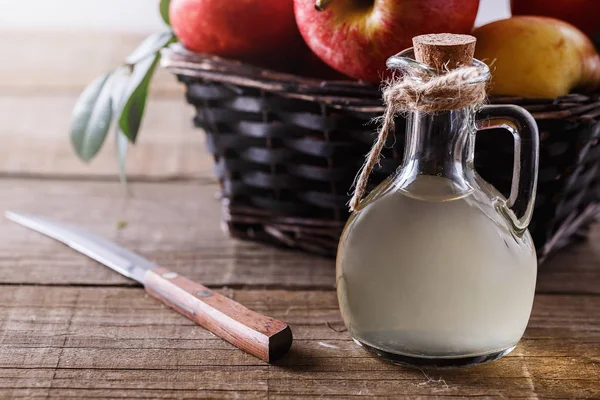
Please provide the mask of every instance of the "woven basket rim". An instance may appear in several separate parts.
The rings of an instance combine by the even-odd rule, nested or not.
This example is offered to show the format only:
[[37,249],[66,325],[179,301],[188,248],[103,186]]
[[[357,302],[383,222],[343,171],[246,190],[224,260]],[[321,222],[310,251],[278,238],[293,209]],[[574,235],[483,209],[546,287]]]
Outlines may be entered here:
[[[342,109],[360,113],[379,114],[384,111],[379,86],[353,80],[322,80],[286,73],[279,72],[251,65],[240,61],[217,56],[192,52],[179,43],[175,43],[161,51],[161,65],[175,75],[191,77],[228,85],[258,89],[288,98],[317,102],[322,103],[335,109]],[[494,104],[517,104],[529,110],[536,119],[574,119],[585,122],[597,123],[600,116],[600,90],[589,93],[573,93],[555,98],[528,98],[516,96],[491,96],[489,100]]]

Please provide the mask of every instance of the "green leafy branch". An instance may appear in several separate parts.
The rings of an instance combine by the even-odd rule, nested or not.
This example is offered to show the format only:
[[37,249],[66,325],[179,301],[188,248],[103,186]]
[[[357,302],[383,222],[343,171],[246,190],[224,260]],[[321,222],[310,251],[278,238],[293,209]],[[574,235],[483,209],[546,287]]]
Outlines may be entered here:
[[[98,153],[104,143],[109,131],[113,125],[116,136],[117,158],[119,166],[119,175],[122,182],[126,182],[125,164],[128,142],[135,143],[144,113],[150,82],[160,59],[160,51],[177,40],[169,28],[167,31],[153,34],[148,37],[126,58],[124,63],[112,71],[97,78],[86,87],[78,99],[73,110],[70,135],[71,141],[78,156],[84,161],[88,162]],[[169,25],[168,11],[170,0],[161,0],[159,8],[162,19]]]

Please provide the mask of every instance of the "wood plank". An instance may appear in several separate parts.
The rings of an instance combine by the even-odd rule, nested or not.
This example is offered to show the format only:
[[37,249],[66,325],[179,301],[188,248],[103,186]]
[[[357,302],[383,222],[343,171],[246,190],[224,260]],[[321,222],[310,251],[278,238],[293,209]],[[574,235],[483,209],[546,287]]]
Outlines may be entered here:
[[551,293],[587,293],[600,294],[600,223],[596,223],[591,226],[589,238],[585,241],[562,249],[557,253],[552,256],[540,267],[538,277],[537,288],[538,292]]
[[[74,154],[68,136],[72,109],[79,94],[87,84],[95,78],[122,63],[124,58],[144,37],[135,34],[79,32],[31,31],[16,32],[0,30],[0,47],[7,62],[0,63],[0,136],[0,175],[33,175],[109,177],[116,180],[117,172],[114,141],[111,135],[98,157],[89,164],[84,164]],[[159,179],[211,177],[212,160],[205,150],[203,132],[192,127],[193,109],[186,104],[184,96],[185,88],[167,70],[159,70],[151,84],[150,98],[137,145],[129,148],[128,171],[132,179],[154,178]]]
[[515,351],[500,361],[470,369],[430,372],[404,368],[378,361],[353,343],[347,333],[339,328],[342,324],[334,291],[224,290],[225,294],[258,311],[289,322],[294,332],[295,342],[289,355],[276,364],[269,366],[235,348],[163,306],[136,288],[39,287],[25,286],[5,286],[0,294],[0,391],[9,395],[49,395],[53,397],[133,397],[172,398],[211,397],[276,398],[341,397],[367,395],[386,397],[393,393],[398,396],[496,396],[512,398],[592,398],[600,396],[600,296],[537,295],[530,324],[525,337]]
[[[38,31],[23,30],[16,32],[12,30],[0,30],[0,46],[5,62],[0,63],[0,88],[3,94],[21,94],[64,93],[77,94],[95,78],[123,63],[126,56],[144,39],[145,35],[103,32],[42,30]],[[170,73],[162,70],[154,78],[152,96],[167,96],[183,100],[183,88]]]
[[[69,137],[71,112],[77,98],[77,94],[25,95],[12,95],[2,93],[0,97],[0,139],[0,175],[79,176],[109,178],[116,181],[118,172],[113,132],[97,157],[87,164],[78,159],[72,148]],[[193,111],[181,97],[169,99],[151,97],[147,107],[138,142],[129,148],[127,171],[131,179],[212,178],[212,159],[205,149],[203,132],[192,126]]]
[[[79,225],[141,254],[163,266],[185,275],[194,280],[213,286],[288,286],[334,288],[334,268],[332,260],[297,252],[286,251],[251,242],[233,240],[220,230],[220,205],[214,196],[218,189],[216,184],[196,182],[150,183],[135,183],[130,185],[131,195],[127,196],[122,186],[115,182],[61,181],[6,179],[0,181],[0,211],[11,209],[37,213]],[[112,285],[134,285],[131,281],[62,245],[37,233],[0,218],[0,229],[3,239],[0,243],[0,283]],[[128,223],[125,228],[119,229],[119,220]]]
[[[217,184],[201,182],[132,183],[130,197],[117,182],[99,182],[5,179],[0,181],[0,211],[11,209],[37,213],[79,225],[145,256],[163,266],[211,286],[247,286],[330,289],[334,287],[335,271],[333,260],[302,253],[283,250],[253,242],[233,240],[220,230],[220,205],[213,195],[218,191]],[[132,285],[130,281],[50,239],[0,218],[0,230],[3,234],[0,244],[0,283],[27,284]],[[589,241],[567,249],[541,267],[538,280],[538,293],[579,293],[600,294],[600,225],[594,225]],[[122,229],[118,228],[119,221],[125,221],[128,225]]]

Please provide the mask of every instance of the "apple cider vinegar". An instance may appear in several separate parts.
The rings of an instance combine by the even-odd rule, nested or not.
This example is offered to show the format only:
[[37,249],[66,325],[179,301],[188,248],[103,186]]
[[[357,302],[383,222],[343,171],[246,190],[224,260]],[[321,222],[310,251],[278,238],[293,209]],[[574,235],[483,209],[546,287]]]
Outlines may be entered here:
[[337,263],[337,284],[340,308],[350,333],[355,340],[376,350],[416,357],[436,358],[471,357],[512,348],[522,336],[529,318],[534,294],[537,264],[530,235],[515,236],[485,196],[472,190],[459,194],[449,179],[433,176],[420,176],[404,189],[396,190],[385,185],[370,195],[377,198],[352,215],[342,236]]
[[[356,182],[356,191],[350,203],[352,211],[340,239],[336,264],[337,295],[342,317],[353,340],[378,356],[393,362],[416,366],[453,367],[473,365],[498,359],[513,349],[525,331],[533,304],[537,270],[535,246],[527,229],[534,209],[538,162],[538,135],[536,121],[522,108],[508,105],[482,106],[489,69],[483,62],[472,59],[476,40],[471,35],[421,35],[413,39],[416,48],[406,50],[388,60],[388,67],[398,69],[404,74],[386,85],[383,95],[386,106],[379,135]],[[505,128],[516,138],[511,192],[508,199],[478,175],[474,168],[475,135],[490,128]],[[393,130],[395,114],[405,112],[407,122],[404,155],[402,166],[362,200],[369,175],[388,136]]]

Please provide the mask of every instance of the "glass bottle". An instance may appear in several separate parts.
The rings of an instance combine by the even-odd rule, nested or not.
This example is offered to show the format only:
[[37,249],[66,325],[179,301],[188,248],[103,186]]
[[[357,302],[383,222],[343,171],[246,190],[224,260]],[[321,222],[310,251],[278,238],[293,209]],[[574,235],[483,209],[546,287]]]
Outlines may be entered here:
[[[354,341],[382,358],[401,364],[444,367],[472,365],[495,360],[511,351],[524,333],[532,308],[537,269],[535,248],[527,228],[532,214],[537,181],[538,135],[536,123],[528,112],[518,106],[503,105],[465,108],[434,113],[408,112],[405,152],[401,167],[367,196],[348,220],[338,247],[336,282],[339,302],[344,321]],[[512,191],[508,200],[478,175],[473,166],[475,136],[477,131],[499,127],[509,130],[514,135],[515,151]],[[417,71],[429,74],[438,73],[427,65],[415,61],[413,49],[409,49],[388,59],[388,66],[410,75]],[[486,70],[485,79],[489,77],[487,65],[474,59],[472,64]]]

